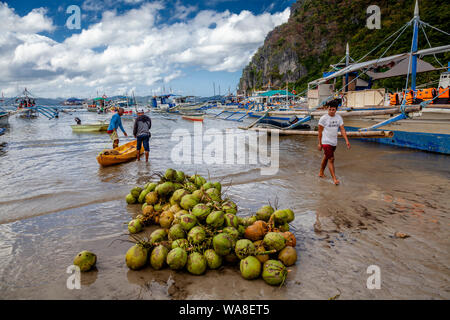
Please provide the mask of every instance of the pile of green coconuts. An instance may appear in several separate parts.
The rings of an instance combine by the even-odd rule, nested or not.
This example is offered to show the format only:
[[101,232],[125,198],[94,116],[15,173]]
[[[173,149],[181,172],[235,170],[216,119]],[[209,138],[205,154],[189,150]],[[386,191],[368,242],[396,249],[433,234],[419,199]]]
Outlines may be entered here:
[[[159,181],[146,184],[143,188],[135,186],[125,198],[129,205],[142,205],[142,213],[128,223],[128,231],[136,243],[127,252],[125,257],[126,265],[133,270],[139,270],[150,264],[153,269],[159,270],[168,266],[172,270],[185,270],[194,275],[202,275],[209,269],[220,269],[224,264],[239,265],[242,278],[249,280],[261,277],[266,283],[276,286],[284,285],[288,272],[287,268],[297,262],[296,239],[293,233],[289,232],[289,223],[294,220],[294,213],[291,209],[275,210],[269,205],[264,205],[251,217],[239,217],[237,205],[229,198],[222,199],[222,185],[218,182],[209,182],[200,175],[187,176],[181,171],[167,169],[165,174],[158,174]],[[161,226],[149,235],[143,235],[144,226],[158,225]]]

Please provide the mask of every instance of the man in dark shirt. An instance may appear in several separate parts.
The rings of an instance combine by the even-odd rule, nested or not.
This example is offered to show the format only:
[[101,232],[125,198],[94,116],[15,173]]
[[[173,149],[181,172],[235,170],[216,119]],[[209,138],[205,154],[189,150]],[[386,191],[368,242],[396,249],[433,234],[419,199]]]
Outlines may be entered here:
[[146,162],[148,162],[149,154],[149,139],[151,135],[150,133],[151,123],[151,119],[145,115],[143,110],[138,110],[137,115],[138,115],[134,125],[133,134],[137,139],[137,160],[140,161],[140,152],[142,144],[144,146]]

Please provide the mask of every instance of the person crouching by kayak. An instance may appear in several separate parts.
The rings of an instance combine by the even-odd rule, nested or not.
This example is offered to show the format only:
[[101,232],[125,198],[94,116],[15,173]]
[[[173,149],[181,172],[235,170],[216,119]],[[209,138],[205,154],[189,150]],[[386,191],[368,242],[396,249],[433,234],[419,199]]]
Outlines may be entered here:
[[122,124],[121,117],[122,116],[124,112],[124,108],[119,108],[117,113],[115,113],[111,119],[107,132],[110,136],[110,137],[113,142],[113,148],[117,148],[119,145],[119,139],[117,131],[119,127],[120,128],[124,134],[125,138],[126,137],[128,136],[124,129]]
[[145,115],[143,110],[138,110],[137,114],[138,116],[134,124],[133,134],[137,141],[137,160],[140,161],[140,151],[143,143],[145,152],[145,156],[146,162],[148,162],[149,154],[149,141],[151,134],[150,135],[151,123],[151,119]]
[[324,153],[319,174],[319,177],[325,177],[324,171],[328,163],[329,169],[335,185],[340,183],[335,174],[334,159],[334,151],[336,150],[338,134],[339,128],[346,142],[348,150],[351,147],[344,127],[344,123],[342,117],[336,113],[339,102],[338,98],[327,103],[328,109],[328,114],[323,115],[320,119],[318,125],[319,125],[318,138],[319,142],[318,147],[319,152],[323,149]]

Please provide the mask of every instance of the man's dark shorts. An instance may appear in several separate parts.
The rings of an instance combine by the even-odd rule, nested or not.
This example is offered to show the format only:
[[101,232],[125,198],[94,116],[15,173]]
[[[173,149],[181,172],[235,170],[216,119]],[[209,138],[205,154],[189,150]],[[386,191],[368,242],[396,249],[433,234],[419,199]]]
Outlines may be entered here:
[[137,150],[140,150],[143,143],[144,149],[147,152],[149,152],[149,140],[150,136],[148,135],[140,135],[142,136],[137,136]]
[[324,144],[322,145],[325,156],[325,157],[327,160],[334,157],[334,151],[336,150],[336,146],[328,145],[329,144]]

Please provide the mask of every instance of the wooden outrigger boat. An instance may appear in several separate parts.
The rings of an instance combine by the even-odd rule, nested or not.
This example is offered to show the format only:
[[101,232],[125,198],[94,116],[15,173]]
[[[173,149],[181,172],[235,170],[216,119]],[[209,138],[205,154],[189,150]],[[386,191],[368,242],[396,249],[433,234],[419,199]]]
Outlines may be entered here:
[[[133,160],[137,158],[137,147],[136,149],[137,141],[135,140],[118,147],[114,149],[110,149],[102,151],[97,157],[98,163],[102,166],[108,166],[122,163],[127,162]],[[140,149],[141,155],[144,151],[143,148]]]
[[101,122],[95,123],[75,125],[71,125],[72,131],[77,132],[106,132],[109,125],[109,124],[102,121]]
[[204,114],[194,114],[190,115],[182,115],[182,119],[190,121],[198,121],[203,122],[204,120]]
[[[314,127],[321,115],[328,111],[320,110],[328,101],[338,97],[342,100],[342,104],[337,113],[344,117],[344,124],[348,134],[352,132],[358,133],[357,137],[366,138],[371,141],[392,145],[446,154],[450,154],[450,62],[446,72],[441,73],[439,88],[417,89],[421,86],[416,86],[416,73],[433,71],[446,68],[436,68],[421,59],[422,56],[433,55],[450,51],[450,45],[418,50],[419,27],[425,32],[424,27],[431,26],[420,20],[417,1],[413,18],[395,33],[403,32],[409,26],[413,26],[413,39],[410,52],[384,57],[363,62],[358,61],[350,64],[349,50],[347,45],[346,60],[345,65],[333,66],[333,72],[324,73],[322,78],[313,81],[308,84],[308,108],[303,110],[293,110],[283,111],[269,110],[265,112],[250,112],[249,117],[259,117],[253,124],[244,129],[260,130],[252,126],[264,127],[268,130],[279,130],[286,134],[298,134],[315,135],[315,131],[300,133],[300,126],[309,123]],[[385,89],[370,89],[367,82],[359,84],[360,76],[365,74],[372,80],[401,76],[406,76],[405,89],[399,93],[387,94]],[[297,122],[281,127],[268,127],[266,122],[281,120],[288,122],[293,115],[298,116]],[[379,131],[393,132],[393,136],[370,137],[369,132]],[[333,82],[340,77],[344,77],[343,88],[335,91]],[[376,71],[381,67],[389,67],[388,71],[380,72]],[[433,27],[437,31],[445,32]],[[400,37],[401,33],[391,45]]]

